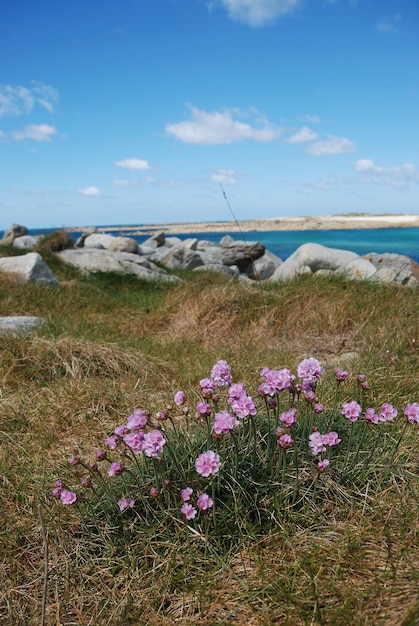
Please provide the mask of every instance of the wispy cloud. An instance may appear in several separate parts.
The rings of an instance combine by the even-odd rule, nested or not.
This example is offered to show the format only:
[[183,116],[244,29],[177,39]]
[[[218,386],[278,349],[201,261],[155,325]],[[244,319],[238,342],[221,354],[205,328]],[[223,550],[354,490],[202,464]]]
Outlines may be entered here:
[[295,144],[310,142],[315,140],[319,137],[313,130],[306,126],[304,126],[287,140],[288,143]]
[[[262,142],[270,142],[279,137],[282,130],[269,123],[266,119],[261,119],[260,114],[254,108],[245,116],[236,109],[225,109],[220,112],[207,112],[191,106],[191,120],[166,125],[166,132],[185,143],[209,145],[215,145],[228,144],[239,141],[250,140]],[[247,123],[232,117],[256,117],[254,126]]]
[[319,116],[317,115],[308,114],[304,114],[299,117],[299,119],[305,121],[309,122],[313,124],[318,124],[321,120]]
[[55,127],[47,124],[41,124],[37,125],[33,124],[27,126],[24,130],[18,131],[13,131],[12,134],[13,139],[18,140],[22,140],[29,139],[40,142],[49,142],[58,132]]
[[313,143],[305,150],[310,154],[317,156],[324,155],[336,155],[355,152],[355,143],[344,137],[339,137],[332,135],[328,135],[328,139],[325,141],[318,141]]
[[58,103],[59,97],[57,90],[50,86],[33,80],[30,87],[6,85],[0,84],[0,116],[16,116],[30,113],[37,104],[52,113]]
[[383,32],[396,32],[397,30],[397,25],[402,19],[400,13],[398,13],[391,19],[383,19],[378,22],[376,26],[376,30]]
[[302,0],[220,0],[221,4],[225,7],[231,19],[247,24],[253,27],[258,27],[267,24],[273,23],[279,18],[293,11],[302,4]]
[[211,180],[216,183],[226,185],[235,185],[237,181],[236,178],[239,173],[231,169],[225,169],[219,168],[216,173],[211,176]]
[[408,163],[399,166],[391,167],[387,167],[376,165],[373,160],[367,159],[359,159],[353,165],[353,169],[357,172],[363,175],[363,182],[374,184],[380,183],[398,187],[403,187],[411,183],[419,183],[419,174],[414,164]]
[[151,167],[148,162],[148,161],[137,158],[128,158],[123,160],[115,162],[115,165],[119,167],[128,169],[132,171],[146,171],[151,169]]
[[139,182],[134,180],[117,179],[112,181],[112,185],[116,187],[134,187],[139,185]]
[[86,188],[78,190],[78,193],[85,196],[90,197],[100,196],[101,194],[100,190],[96,187],[95,186],[91,186]]

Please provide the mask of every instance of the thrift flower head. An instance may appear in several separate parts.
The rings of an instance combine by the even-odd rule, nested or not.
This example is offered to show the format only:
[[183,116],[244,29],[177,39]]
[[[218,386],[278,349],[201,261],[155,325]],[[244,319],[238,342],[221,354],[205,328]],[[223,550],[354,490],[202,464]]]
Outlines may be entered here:
[[280,414],[279,418],[280,422],[286,426],[286,427],[290,427],[296,424],[297,420],[296,418],[297,410],[296,408],[292,408]]
[[133,508],[135,503],[134,499],[133,499],[129,497],[122,497],[122,498],[118,500],[118,505],[120,509],[121,512],[129,508]]
[[223,412],[216,413],[214,417],[214,422],[212,428],[215,434],[220,435],[229,433],[239,422],[236,417],[232,415],[227,411],[221,411]]
[[148,418],[148,414],[149,413],[137,408],[133,410],[133,414],[128,417],[127,424],[127,428],[130,430],[140,430],[144,428],[147,424]]
[[322,473],[329,467],[330,463],[331,462],[327,459],[322,459],[324,460],[320,460],[317,465],[317,469],[318,473]]
[[213,502],[212,498],[205,493],[201,493],[203,494],[200,494],[197,500],[197,505],[200,510],[204,511],[212,507],[213,506]]
[[277,440],[279,446],[284,449],[287,449],[292,447],[294,442],[292,438],[289,434],[285,433],[280,435]]
[[209,378],[205,378],[201,380],[200,379],[199,387],[200,385],[201,392],[204,398],[206,398],[211,397],[214,392],[215,394],[216,388],[216,386],[215,381]]
[[73,466],[75,466],[79,464],[80,462],[80,458],[77,456],[76,455],[72,455],[69,459],[69,464]]
[[70,505],[77,501],[77,496],[74,492],[65,489],[61,491],[60,496],[61,502],[66,505]]
[[106,451],[102,449],[97,449],[95,453],[95,456],[97,460],[103,460],[106,456]]
[[326,447],[321,434],[317,431],[315,431],[309,435],[309,446],[313,455],[315,456],[321,453],[326,451]]
[[273,396],[278,393],[292,388],[295,377],[290,370],[285,368],[280,370],[271,370],[265,367],[260,372],[261,376],[264,376],[265,382],[260,385],[258,390],[260,395],[266,395]]
[[201,401],[197,403],[196,408],[198,414],[202,416],[207,416],[211,415],[212,411],[211,406],[207,403]]
[[174,401],[177,406],[182,406],[186,401],[186,395],[183,391],[179,391],[175,394],[174,399]]
[[186,520],[189,520],[194,519],[197,513],[197,509],[192,506],[191,504],[185,503],[181,508],[181,513],[185,516]]
[[234,414],[241,420],[250,415],[256,415],[256,408],[252,398],[248,396],[243,384],[241,383],[235,383],[229,388],[228,397],[228,401]]
[[328,446],[333,446],[338,444],[342,441],[341,440],[338,435],[335,431],[331,431],[327,433],[322,435],[321,435],[323,443]]
[[213,367],[211,371],[211,378],[213,379],[217,386],[228,386],[232,382],[231,369],[225,360],[219,360]]
[[118,462],[112,462],[107,471],[107,474],[112,477],[120,474],[124,471],[124,467],[122,463]]
[[144,432],[140,431],[136,431],[126,434],[123,438],[124,442],[134,453],[138,454],[143,452],[144,446],[144,441],[145,437]]
[[112,435],[105,440],[105,445],[109,447],[112,450],[116,449],[119,443],[119,437],[116,435]]
[[214,474],[218,472],[219,468],[221,467],[221,463],[219,455],[213,451],[209,450],[197,456],[195,464],[195,468],[197,472],[203,477],[207,477]]
[[158,458],[161,453],[166,442],[162,434],[159,430],[155,429],[144,435],[143,450],[147,457]]
[[380,416],[376,414],[375,410],[372,408],[367,408],[365,412],[365,418],[366,422],[374,424],[378,424],[380,420]]
[[310,357],[300,362],[297,369],[298,376],[303,380],[314,382],[316,382],[324,372],[324,368],[320,364],[318,360],[312,357]]
[[312,406],[313,410],[316,414],[320,414],[324,409],[324,405],[318,402],[314,402]]
[[379,416],[380,421],[384,422],[393,420],[397,415],[398,414],[397,409],[396,409],[389,403],[384,403],[381,408]]
[[55,483],[54,489],[52,491],[52,495],[55,497],[53,498],[58,498],[60,497],[63,490],[63,483],[61,480],[57,480]]
[[362,409],[358,402],[354,401],[350,401],[342,404],[342,409],[341,413],[346,417],[352,422],[357,421],[362,411]]
[[407,418],[409,423],[419,423],[419,403],[415,402],[413,403],[407,404],[404,410],[404,414]]
[[341,368],[336,368],[334,371],[336,379],[339,382],[347,380],[349,376],[349,372],[345,370],[339,369]]
[[154,498],[158,498],[159,496],[159,491],[157,487],[154,486],[150,488],[150,497]]
[[118,435],[119,437],[123,437],[128,431],[128,427],[125,425],[119,425],[121,426],[117,426],[114,430],[114,434]]
[[191,498],[193,491],[193,489],[189,487],[187,487],[181,491],[181,497],[184,502],[187,502]]

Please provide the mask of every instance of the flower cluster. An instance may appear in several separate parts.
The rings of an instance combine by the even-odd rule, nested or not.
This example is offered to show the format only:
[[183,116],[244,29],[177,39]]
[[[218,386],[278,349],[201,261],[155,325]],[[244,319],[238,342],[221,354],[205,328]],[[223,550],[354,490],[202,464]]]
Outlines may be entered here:
[[193,493],[193,488],[187,487],[181,491],[181,498],[184,503],[180,510],[184,516],[187,521],[191,520],[195,518],[198,512],[198,510],[202,511],[206,511],[213,507],[214,502],[210,496],[204,492],[199,494],[198,498],[196,500],[196,507],[192,504],[191,500]]

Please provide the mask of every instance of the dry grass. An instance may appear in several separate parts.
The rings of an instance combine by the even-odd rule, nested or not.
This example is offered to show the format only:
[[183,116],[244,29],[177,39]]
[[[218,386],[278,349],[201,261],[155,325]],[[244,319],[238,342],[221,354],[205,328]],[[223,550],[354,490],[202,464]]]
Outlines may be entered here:
[[[257,384],[260,367],[294,367],[303,357],[314,356],[332,368],[346,358],[355,371],[365,370],[372,386],[374,402],[397,399],[398,404],[418,400],[419,295],[418,291],[339,280],[302,280],[262,291],[259,286],[230,283],[218,277],[195,276],[175,287],[154,287],[139,283],[88,281],[72,276],[60,291],[21,285],[0,274],[0,315],[28,314],[44,316],[48,324],[41,335],[0,336],[0,502],[2,507],[0,582],[0,623],[9,626],[40,624],[43,582],[43,545],[37,505],[42,503],[50,555],[45,624],[185,626],[300,624],[411,626],[419,623],[418,492],[415,482],[398,481],[372,500],[367,490],[353,505],[341,510],[331,509],[328,520],[314,520],[304,528],[297,522],[238,549],[221,551],[198,538],[172,537],[162,529],[146,529],[135,536],[111,540],[105,551],[86,531],[75,512],[52,507],[51,486],[73,451],[91,452],[137,406],[159,411],[180,387],[192,390],[219,357],[230,361],[236,378]],[[411,438],[404,449],[410,454],[412,471],[419,468],[418,444]]]

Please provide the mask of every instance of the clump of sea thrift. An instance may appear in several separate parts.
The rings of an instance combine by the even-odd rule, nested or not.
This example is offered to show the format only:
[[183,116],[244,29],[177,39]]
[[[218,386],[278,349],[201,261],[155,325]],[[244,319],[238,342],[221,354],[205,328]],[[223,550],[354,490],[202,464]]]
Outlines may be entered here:
[[[255,387],[255,401],[244,382],[234,382],[230,364],[221,359],[212,367],[210,377],[200,379],[198,386],[199,397],[187,408],[187,392],[178,390],[160,412],[137,408],[105,438],[103,445],[95,450],[93,462],[85,461],[78,452],[68,458],[72,476],[71,483],[61,479],[55,482],[51,495],[64,506],[75,504],[82,515],[88,516],[101,507],[117,512],[119,522],[155,523],[157,517],[165,524],[178,524],[182,527],[217,531],[219,521],[240,514],[240,520],[233,521],[229,533],[259,506],[264,512],[267,506],[278,507],[272,513],[272,520],[287,515],[296,506],[311,510],[318,496],[318,504],[339,498],[339,488],[329,496],[334,482],[344,478],[345,489],[356,479],[362,480],[363,470],[372,460],[377,449],[380,463],[388,462],[394,473],[394,461],[402,436],[409,425],[419,424],[419,402],[411,402],[399,409],[386,401],[376,408],[367,405],[369,385],[364,374],[352,375],[338,367],[329,374],[336,398],[331,409],[322,393],[329,377],[317,359],[310,357],[299,362],[295,374],[286,367],[275,369],[264,367],[259,371],[264,381]],[[401,436],[382,437],[380,429],[394,434],[401,429]],[[405,417],[403,430],[399,427],[400,413]],[[197,419],[188,421],[190,409]],[[343,403],[339,398],[343,392],[347,398]]]

